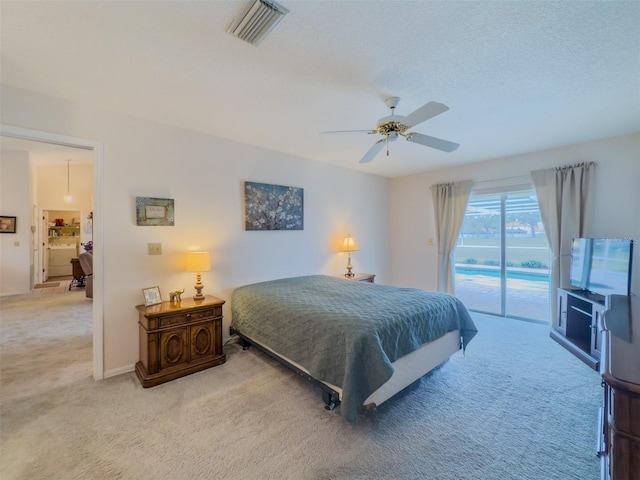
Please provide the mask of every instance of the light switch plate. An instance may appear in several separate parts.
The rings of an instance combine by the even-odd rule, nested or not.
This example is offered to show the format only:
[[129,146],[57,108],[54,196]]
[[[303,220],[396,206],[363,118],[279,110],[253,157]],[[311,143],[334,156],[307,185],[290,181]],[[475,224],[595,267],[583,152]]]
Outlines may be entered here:
[[148,255],[162,255],[162,244],[160,243],[148,243]]

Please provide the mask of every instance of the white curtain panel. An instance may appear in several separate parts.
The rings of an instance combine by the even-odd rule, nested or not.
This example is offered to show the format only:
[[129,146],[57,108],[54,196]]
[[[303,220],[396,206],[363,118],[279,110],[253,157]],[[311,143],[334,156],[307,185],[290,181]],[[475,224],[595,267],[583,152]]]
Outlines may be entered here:
[[465,214],[468,201],[473,184],[471,180],[452,183],[431,185],[435,220],[438,250],[437,291],[448,293],[452,295],[455,293],[455,265],[453,255],[458,236]]
[[552,254],[552,262],[550,276],[550,312],[551,324],[554,328],[558,326],[557,305],[557,289],[569,287],[569,275],[571,260],[571,248],[573,238],[585,236],[590,207],[589,200],[590,183],[592,184],[596,164],[592,162],[568,166],[532,171],[531,173],[537,196],[543,224]]

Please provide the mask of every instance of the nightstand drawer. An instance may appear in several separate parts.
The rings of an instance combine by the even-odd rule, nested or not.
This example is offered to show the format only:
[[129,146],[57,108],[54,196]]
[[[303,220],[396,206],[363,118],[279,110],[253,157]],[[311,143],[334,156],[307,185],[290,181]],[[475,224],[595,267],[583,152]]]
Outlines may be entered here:
[[153,330],[170,327],[176,325],[180,325],[197,322],[203,320],[218,318],[222,316],[222,306],[215,306],[188,312],[176,312],[175,314],[167,313],[160,316],[150,316],[141,318],[141,324],[148,330]]
[[196,322],[200,320],[214,318],[215,314],[215,308],[208,308],[208,309],[168,316],[159,317],[155,319],[159,328],[180,324]]

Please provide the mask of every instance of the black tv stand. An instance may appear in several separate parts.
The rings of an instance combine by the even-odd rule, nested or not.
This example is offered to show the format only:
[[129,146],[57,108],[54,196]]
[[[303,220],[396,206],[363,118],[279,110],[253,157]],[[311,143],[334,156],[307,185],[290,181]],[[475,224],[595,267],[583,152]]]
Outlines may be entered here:
[[601,338],[600,332],[603,328],[602,315],[605,310],[605,297],[583,290],[560,289],[558,291],[558,326],[550,331],[550,337],[592,368],[598,371],[600,362]]
[[605,306],[605,296],[585,290],[577,289],[560,289],[572,294],[573,295],[581,297],[590,301],[593,303],[598,303]]

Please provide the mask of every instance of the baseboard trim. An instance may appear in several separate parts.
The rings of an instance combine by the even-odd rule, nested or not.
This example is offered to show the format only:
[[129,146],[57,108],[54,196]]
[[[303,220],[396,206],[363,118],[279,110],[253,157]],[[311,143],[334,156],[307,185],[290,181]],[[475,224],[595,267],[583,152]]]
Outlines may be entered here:
[[116,369],[109,370],[104,372],[104,379],[123,374],[133,372],[135,371],[135,364],[131,364],[131,365],[124,366]]

